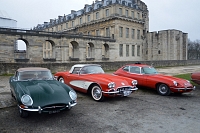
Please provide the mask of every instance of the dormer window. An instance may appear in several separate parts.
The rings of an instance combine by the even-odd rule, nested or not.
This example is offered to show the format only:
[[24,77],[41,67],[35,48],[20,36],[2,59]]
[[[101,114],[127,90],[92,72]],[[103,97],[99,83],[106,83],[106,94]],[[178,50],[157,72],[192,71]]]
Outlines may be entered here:
[[97,6],[97,9],[101,7],[101,5],[99,3]]

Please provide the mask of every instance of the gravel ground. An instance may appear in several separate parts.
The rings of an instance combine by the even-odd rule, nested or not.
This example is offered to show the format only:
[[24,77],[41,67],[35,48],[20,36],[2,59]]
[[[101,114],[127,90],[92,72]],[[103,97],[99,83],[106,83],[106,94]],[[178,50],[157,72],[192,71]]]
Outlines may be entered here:
[[97,133],[114,133],[118,132],[123,133],[190,133],[196,133],[200,131],[200,88],[196,88],[198,89],[188,94],[179,95],[161,96],[156,93],[156,91],[150,90],[141,89],[134,93],[130,97],[124,98],[115,98],[107,99],[103,102],[96,102],[92,100],[89,96],[78,92],[78,104],[69,111],[65,111],[55,114],[41,114],[33,113],[26,119],[19,117],[18,110],[16,106],[9,107],[0,109],[0,132],[10,133],[14,132],[18,133],[25,132],[42,132],[46,133],[53,132],[68,132],[73,133],[77,132],[90,133],[96,132]]
[[[25,132],[34,133],[42,132],[47,133],[58,133],[62,132],[77,133],[122,133],[188,133],[195,133],[200,132],[200,86],[193,92],[180,95],[160,96],[153,90],[149,90],[145,88],[141,88],[130,96],[126,98],[115,98],[107,99],[103,102],[95,102],[87,94],[78,93],[78,104],[69,111],[65,111],[55,114],[41,114],[33,113],[26,119],[20,117],[15,101],[11,98],[8,83],[8,77],[0,76],[0,133],[27,133]],[[196,67],[192,66],[189,68],[182,67],[176,68],[171,68],[169,74],[165,69],[161,69],[158,71],[172,75],[175,73],[188,72],[194,71]]]

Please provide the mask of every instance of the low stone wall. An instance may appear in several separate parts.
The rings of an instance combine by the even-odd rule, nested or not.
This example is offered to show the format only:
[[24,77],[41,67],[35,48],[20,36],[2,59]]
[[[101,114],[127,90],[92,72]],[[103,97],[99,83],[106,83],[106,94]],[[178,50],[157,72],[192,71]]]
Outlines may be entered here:
[[[93,63],[102,65],[103,69],[108,71],[109,70],[116,70],[122,66],[126,64],[132,64],[138,62],[145,64],[152,65],[155,67],[163,67],[178,66],[195,65],[200,65],[200,60],[165,60],[161,61],[133,61],[113,62],[91,62]],[[47,63],[43,64],[29,63],[0,63],[0,75],[7,74],[14,74],[14,73],[18,68],[25,67],[43,67],[48,68],[54,73],[58,71],[62,71],[69,70],[73,64],[79,64],[79,62],[74,62],[72,63]],[[85,64],[88,64],[88,62],[84,62],[86,63]],[[83,64],[84,64],[84,63],[80,63]]]

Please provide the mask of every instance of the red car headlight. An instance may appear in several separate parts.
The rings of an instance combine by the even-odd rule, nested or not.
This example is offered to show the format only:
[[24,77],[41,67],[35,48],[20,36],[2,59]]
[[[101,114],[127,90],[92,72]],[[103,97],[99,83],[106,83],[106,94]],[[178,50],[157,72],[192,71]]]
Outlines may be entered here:
[[114,88],[115,87],[115,83],[114,82],[110,82],[108,85],[108,88]]
[[132,83],[133,86],[137,85],[137,80],[133,80]]
[[173,81],[173,84],[176,86],[178,86],[178,83],[175,81]]

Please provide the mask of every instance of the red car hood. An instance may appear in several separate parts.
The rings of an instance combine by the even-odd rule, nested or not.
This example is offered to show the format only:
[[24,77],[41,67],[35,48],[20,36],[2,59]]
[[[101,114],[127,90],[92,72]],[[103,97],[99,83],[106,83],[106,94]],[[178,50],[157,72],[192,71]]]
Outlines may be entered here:
[[150,76],[152,77],[150,78],[154,78],[158,80],[161,79],[159,80],[172,81],[172,82],[175,81],[181,85],[186,85],[184,84],[189,82],[188,81],[184,79],[175,77],[174,76],[170,76],[161,74],[155,74]]
[[130,85],[129,86],[133,84],[131,83],[133,79],[120,76],[109,74],[87,74],[89,75],[85,75],[85,78],[89,79],[89,80],[98,82],[102,83],[106,83],[115,82],[115,83],[117,86],[121,86],[123,82],[125,86],[126,85]]

